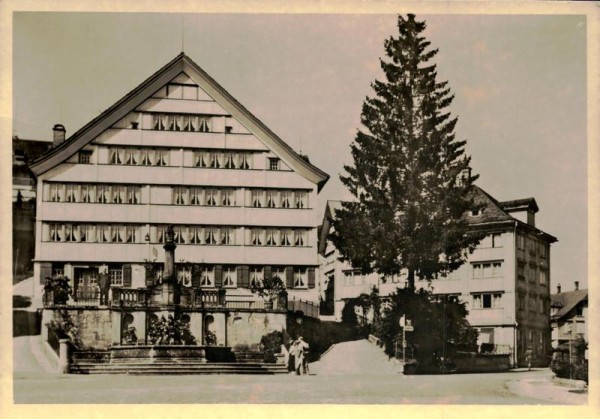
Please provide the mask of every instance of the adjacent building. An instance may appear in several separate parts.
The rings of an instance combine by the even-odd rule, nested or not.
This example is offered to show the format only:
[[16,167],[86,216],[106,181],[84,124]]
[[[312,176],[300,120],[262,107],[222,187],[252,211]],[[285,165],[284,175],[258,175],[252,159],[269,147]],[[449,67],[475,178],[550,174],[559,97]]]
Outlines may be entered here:
[[[142,299],[141,294],[126,294],[126,290],[146,290],[149,270],[160,280],[167,227],[173,224],[177,277],[184,290],[207,296],[224,289],[225,301],[219,300],[219,307],[230,311],[210,313],[219,344],[240,343],[254,339],[243,329],[254,321],[247,316],[260,301],[247,289],[253,279],[276,275],[284,280],[290,300],[318,301],[315,278],[318,265],[317,244],[317,195],[328,179],[328,175],[297,153],[251,113],[187,56],[182,53],[93,120],[33,163],[30,168],[37,177],[37,201],[35,267],[34,274],[41,287],[47,277],[56,274],[69,276],[74,291],[71,305],[97,306],[98,273],[107,269],[115,295]],[[207,312],[198,308],[198,325],[191,325],[201,343]],[[147,321],[140,312],[128,318],[142,336]],[[111,319],[113,330],[123,329],[123,320],[113,313]],[[236,307],[246,313],[246,318],[230,314]],[[113,336],[99,346],[110,344]]]
[[557,293],[551,295],[551,315],[552,337],[552,345],[553,349],[568,349],[568,345],[580,337],[589,343],[588,334],[588,289],[579,289],[579,282],[575,280],[575,290],[562,293],[560,283],[557,287]]
[[12,217],[13,223],[12,227],[13,249],[13,275],[21,275],[29,273],[33,268],[32,261],[34,257],[35,239],[35,225],[36,179],[28,166],[30,162],[44,153],[52,146],[52,142],[24,139],[13,135],[12,142]]
[[[535,215],[539,209],[533,198],[499,202],[480,188],[474,187],[475,208],[466,215],[472,229],[482,230],[487,234],[465,264],[447,276],[430,282],[417,280],[416,286],[431,289],[434,294],[458,299],[466,303],[469,311],[468,320],[479,332],[479,344],[483,350],[511,354],[513,364],[524,365],[527,353],[531,353],[534,365],[547,365],[551,355],[550,336],[550,245],[558,240],[535,226]],[[321,227],[319,248],[322,268],[321,282],[322,308],[336,320],[340,320],[345,300],[356,297],[362,293],[369,293],[373,286],[378,287],[382,298],[407,283],[402,275],[391,278],[380,278],[377,274],[364,275],[349,265],[338,260],[339,253],[327,239],[338,202],[329,200]]]

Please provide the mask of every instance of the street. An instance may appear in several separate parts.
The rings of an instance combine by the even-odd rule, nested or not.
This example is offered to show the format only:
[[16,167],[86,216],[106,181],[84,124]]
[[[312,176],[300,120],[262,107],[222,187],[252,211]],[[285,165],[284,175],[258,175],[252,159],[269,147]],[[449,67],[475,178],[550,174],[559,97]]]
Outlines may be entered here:
[[14,402],[18,404],[57,403],[105,404],[114,403],[184,403],[193,404],[200,403],[331,404],[498,404],[502,405],[587,404],[587,394],[575,394],[550,383],[551,372],[547,369],[529,371],[517,370],[503,373],[440,375],[401,375],[380,350],[365,340],[340,343],[334,346],[317,362],[310,365],[310,376],[276,375],[85,375],[51,373],[38,362],[44,359],[40,351],[40,338],[34,337],[18,337],[13,340],[14,360]]
[[29,372],[16,372],[14,378],[14,403],[227,403],[329,403],[382,404],[548,404],[548,402],[511,393],[507,387],[509,381],[548,373],[545,371],[490,374],[448,375],[442,376],[363,375],[359,376],[297,376],[203,375],[189,376],[69,375],[42,374]]

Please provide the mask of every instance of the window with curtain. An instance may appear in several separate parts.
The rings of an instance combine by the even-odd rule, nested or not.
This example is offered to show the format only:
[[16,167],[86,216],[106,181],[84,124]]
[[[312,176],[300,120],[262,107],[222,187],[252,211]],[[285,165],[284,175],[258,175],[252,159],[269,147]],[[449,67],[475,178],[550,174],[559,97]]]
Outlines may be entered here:
[[207,189],[206,192],[206,200],[205,205],[212,206],[216,206],[218,201],[218,190],[214,189]]
[[264,191],[255,189],[254,188],[251,192],[252,206],[256,208],[262,208],[264,205]]
[[241,164],[240,162],[239,168],[248,170],[252,168],[252,154],[250,153],[242,153],[240,156]]
[[294,230],[294,245],[297,246],[305,246],[306,240],[306,231],[304,230]]
[[198,122],[198,131],[203,132],[211,132],[210,122],[211,122],[209,117],[201,116],[200,115]]
[[307,208],[307,192],[303,191],[296,191],[295,194],[295,204],[296,208],[302,209],[303,208]]
[[189,192],[190,194],[190,204],[193,205],[202,205],[202,189],[200,188],[191,188]]
[[97,241],[100,242],[111,242],[111,226],[109,225],[99,225],[97,228]]
[[237,271],[235,267],[230,266],[223,268],[223,283],[224,287],[236,287],[237,285]]
[[113,184],[112,189],[112,194],[113,200],[112,202],[116,204],[121,204],[125,203],[126,199],[126,191],[124,186],[114,186]]
[[189,243],[194,244],[200,244],[204,243],[202,241],[203,231],[202,227],[194,226],[189,226],[188,231]]
[[139,226],[127,226],[126,229],[126,242],[129,243],[138,243],[139,230]]
[[281,207],[284,208],[291,208],[291,192],[289,191],[281,191]]
[[225,206],[234,206],[235,204],[235,191],[232,189],[225,189],[221,191],[222,199],[222,205]]
[[51,183],[50,186],[50,198],[52,202],[64,202],[65,200],[65,186],[64,184],[56,183]]
[[125,241],[126,234],[125,233],[125,227],[121,225],[117,225],[112,227],[112,242],[121,243]]
[[157,243],[165,243],[166,239],[166,226],[157,226]]
[[277,192],[272,190],[267,190],[266,193],[266,203],[268,208],[276,208],[277,206]]
[[212,267],[205,266],[201,268],[200,279],[201,279],[200,284],[203,287],[213,287],[214,285],[214,268]]
[[234,240],[235,234],[233,229],[229,228],[221,228],[221,233],[220,244],[223,245],[232,245],[234,244]]
[[98,185],[96,189],[97,189],[97,197],[96,201],[99,203],[107,203],[111,202],[110,198],[111,192],[111,186],[109,185]]
[[255,228],[251,230],[251,244],[255,246],[260,246],[263,244],[262,235],[262,231],[263,230]]
[[294,288],[307,288],[307,272],[306,268],[294,268]]
[[291,246],[292,242],[291,235],[291,230],[286,229],[282,229],[284,230],[281,230],[281,243],[279,243],[283,246]]
[[124,154],[125,160],[125,164],[128,165],[137,165],[139,160],[139,150],[131,148],[129,148],[125,150],[125,156]]
[[221,168],[220,162],[219,159],[219,153],[213,152],[211,152],[209,157],[210,165],[211,168]]
[[95,194],[95,186],[93,185],[81,185],[81,202],[85,203],[89,203],[92,202],[92,198]]
[[141,188],[137,186],[128,186],[127,189],[127,202],[130,204],[140,204],[141,200],[140,199],[141,192]]
[[186,187],[174,187],[173,190],[173,203],[177,205],[187,205],[188,201],[187,197],[187,193],[188,191]]
[[155,165],[160,166],[168,166],[168,150],[155,150]]
[[263,267],[256,267],[256,266],[251,268],[249,274],[249,278],[250,282],[262,280],[264,276]]
[[205,151],[197,151],[195,152],[194,153],[194,158],[195,164],[194,162],[195,167],[205,167],[203,168],[209,167],[209,163],[211,162],[209,153]]
[[49,237],[50,241],[56,242],[60,241],[59,229],[60,230],[61,229],[61,225],[57,224],[50,224],[49,227]]
[[224,167],[227,169],[232,169],[236,168],[234,160],[234,153],[230,152],[228,152],[224,154]]
[[178,244],[184,244],[186,243],[185,238],[187,236],[186,227],[180,226],[175,226],[173,230],[174,230],[174,242]]
[[151,154],[149,149],[141,149],[140,152],[140,164],[143,165],[148,166],[152,165],[152,160],[150,154]]
[[277,245],[276,236],[275,230],[271,229],[267,229],[266,232],[266,245],[269,246],[275,246]]
[[213,228],[206,228],[205,230],[206,234],[205,239],[205,244],[210,245],[216,245],[218,241],[217,240],[217,229]]

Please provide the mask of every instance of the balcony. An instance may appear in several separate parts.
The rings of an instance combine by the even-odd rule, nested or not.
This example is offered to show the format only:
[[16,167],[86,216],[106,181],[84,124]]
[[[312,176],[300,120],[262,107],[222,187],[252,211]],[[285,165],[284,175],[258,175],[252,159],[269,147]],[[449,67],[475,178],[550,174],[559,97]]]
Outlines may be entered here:
[[[286,298],[285,294],[271,303],[267,302],[252,295],[242,295],[226,294],[225,289],[204,290],[200,288],[182,289],[181,300],[181,306],[185,308],[200,309],[225,309],[250,311],[255,310],[286,310],[293,313],[301,312],[306,316],[318,318],[319,314],[319,305],[313,302]],[[109,295],[108,304],[101,305],[100,289],[95,288],[79,290],[69,295],[65,292],[49,291],[45,292],[43,300],[45,308],[92,307],[125,307],[143,309],[151,305],[149,297],[151,291],[146,288],[131,288],[113,287]]]

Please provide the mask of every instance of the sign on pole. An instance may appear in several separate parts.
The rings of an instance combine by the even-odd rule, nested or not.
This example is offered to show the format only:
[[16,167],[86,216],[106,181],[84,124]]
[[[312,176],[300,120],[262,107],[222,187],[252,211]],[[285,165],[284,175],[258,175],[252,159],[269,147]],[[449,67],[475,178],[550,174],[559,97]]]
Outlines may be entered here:
[[415,331],[414,330],[414,326],[410,325],[406,325],[404,328],[404,331],[409,332]]

